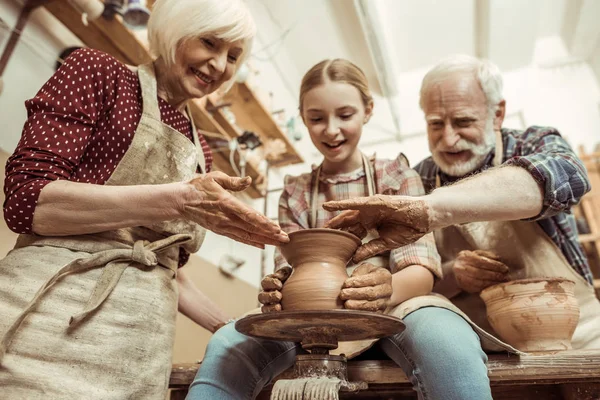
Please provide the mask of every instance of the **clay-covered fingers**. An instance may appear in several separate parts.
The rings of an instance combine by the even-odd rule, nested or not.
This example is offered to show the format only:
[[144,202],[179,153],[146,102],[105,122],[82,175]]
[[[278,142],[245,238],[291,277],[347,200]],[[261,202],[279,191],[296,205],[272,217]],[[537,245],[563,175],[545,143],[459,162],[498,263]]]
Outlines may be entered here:
[[220,202],[219,207],[229,220],[232,225],[251,233],[260,235],[269,238],[272,243],[264,242],[268,244],[280,245],[289,241],[287,234],[281,230],[278,224],[272,221],[268,218],[240,201],[234,197],[230,195],[230,199]]
[[482,251],[461,251],[454,262],[453,271],[457,285],[463,290],[469,293],[478,293],[490,286],[509,280],[509,267],[500,261],[500,259],[493,253]]
[[390,271],[384,268],[373,265],[369,263],[363,263],[356,268],[351,275],[344,283],[343,288],[358,288],[371,286],[375,286],[387,283],[391,283],[391,275]]
[[480,256],[497,261],[500,261],[500,257],[496,254],[490,251],[484,250],[474,250],[473,253],[479,256]]
[[281,304],[274,304],[272,305],[265,305],[261,307],[261,309],[262,313],[277,312],[281,311],[282,309]]
[[357,237],[362,240],[363,239],[367,236],[368,232],[368,231],[363,225],[359,224],[354,224],[356,225],[347,226],[349,227],[340,228],[340,230],[351,234]]
[[324,226],[325,228],[336,229],[341,229],[353,227],[357,225],[361,225],[360,216],[360,212],[357,210],[346,210],[337,215],[327,222]]
[[264,277],[261,282],[261,286],[263,290],[280,290],[283,286],[283,282],[279,279],[275,277],[271,274]]
[[277,246],[289,240],[288,236],[282,232],[279,234],[264,234],[263,232],[253,229],[252,226],[245,223],[235,216],[232,216],[230,219],[220,221],[214,228],[213,232],[230,237],[234,239],[245,243],[252,242],[264,245],[267,244]]
[[347,309],[375,312],[383,312],[387,307],[390,299],[385,299],[381,298],[383,299],[378,299],[373,301],[363,300],[349,300],[345,301],[344,306]]
[[236,191],[240,191],[244,190],[249,187],[252,182],[252,177],[248,176],[242,178],[240,177],[233,177],[219,171],[215,171],[211,173],[212,179],[222,187],[226,190]]
[[258,295],[258,299],[261,304],[268,305],[277,304],[281,302],[282,296],[281,292],[276,290],[272,291],[261,291]]
[[388,283],[379,285],[366,287],[354,288],[345,288],[341,290],[340,295],[341,300],[375,300],[383,298],[387,298],[391,297],[392,293],[392,286]]
[[467,276],[476,279],[489,281],[502,282],[508,280],[507,274],[508,270],[501,272],[487,269],[465,262],[456,261],[454,267],[454,271],[455,275]]
[[284,282],[288,279],[292,271],[291,267],[286,266],[279,269],[272,274],[266,275],[261,281],[261,286],[264,291],[277,290],[281,290]]
[[292,268],[288,266],[284,266],[273,273],[272,276],[278,279],[283,283],[284,282],[288,279],[292,272]]
[[323,208],[328,211],[360,210],[373,202],[372,197],[358,197],[350,199],[324,202]]
[[482,251],[470,251],[467,250],[459,252],[457,259],[461,265],[470,265],[479,269],[505,274],[509,272],[509,268],[507,265],[500,261],[499,257],[490,252]]
[[354,263],[358,263],[362,261],[377,255],[388,250],[390,250],[400,246],[390,245],[383,237],[373,239],[367,243],[362,244],[356,251],[352,259]]

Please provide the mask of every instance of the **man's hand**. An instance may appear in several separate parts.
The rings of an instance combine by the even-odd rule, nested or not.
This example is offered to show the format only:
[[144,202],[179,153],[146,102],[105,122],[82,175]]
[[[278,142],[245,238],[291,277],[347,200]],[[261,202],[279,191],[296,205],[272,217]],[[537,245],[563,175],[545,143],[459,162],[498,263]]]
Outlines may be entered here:
[[262,312],[265,313],[282,310],[280,302],[282,298],[281,290],[285,282],[289,277],[292,271],[292,267],[283,267],[272,274],[266,275],[261,282],[262,291],[259,293],[258,298],[259,302],[264,305],[261,308]]
[[277,224],[233,196],[229,191],[243,191],[251,184],[251,177],[240,178],[229,176],[221,172],[216,171],[199,176],[188,183],[192,188],[188,196],[182,200],[182,213],[184,218],[195,222],[207,229],[218,234],[226,236],[235,240],[255,247],[264,248],[264,244],[280,245],[290,240]]
[[458,287],[464,291],[471,293],[478,293],[489,286],[508,281],[509,268],[493,253],[481,250],[469,251],[460,251],[453,265],[453,270]]
[[376,195],[369,197],[355,198],[346,200],[326,202],[322,207],[329,211],[346,210],[331,220],[324,226],[328,228],[348,230],[357,232],[377,229],[379,237],[359,247],[352,260],[357,263],[382,252],[400,247],[416,241],[430,231],[430,210],[425,201],[418,197]]
[[383,312],[387,307],[393,291],[392,286],[392,276],[389,270],[381,267],[377,267],[369,263],[363,263],[354,270],[350,278],[345,281],[340,297],[344,302],[344,307],[348,309],[377,312]]

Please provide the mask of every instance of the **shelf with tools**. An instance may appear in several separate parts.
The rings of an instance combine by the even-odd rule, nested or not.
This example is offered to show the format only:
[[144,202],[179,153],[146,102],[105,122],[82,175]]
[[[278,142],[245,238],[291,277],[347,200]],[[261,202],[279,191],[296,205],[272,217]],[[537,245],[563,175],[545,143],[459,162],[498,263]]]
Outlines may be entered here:
[[[236,175],[236,169],[241,160],[245,162],[244,169],[246,174],[252,177],[253,183],[246,193],[252,198],[262,198],[265,192],[266,180],[264,174],[259,168],[261,157],[266,158],[270,166],[278,167],[303,162],[302,158],[283,131],[249,86],[245,83],[236,83],[226,95],[213,94],[207,98],[191,101],[190,106],[193,120],[213,150],[214,168],[230,175]],[[44,7],[78,37],[86,46],[100,50],[112,55],[124,63],[132,65],[137,65],[149,62],[151,58],[148,49],[122,22],[118,17],[111,19],[100,18],[88,21],[87,27],[83,22],[80,13],[70,2],[59,0],[45,2]],[[264,150],[260,153],[240,159],[242,153],[236,150],[231,154],[229,143],[242,135],[245,130],[255,133],[265,147],[274,147],[270,144],[276,142],[279,152],[270,152]],[[225,107],[235,116],[235,121],[227,117]]]

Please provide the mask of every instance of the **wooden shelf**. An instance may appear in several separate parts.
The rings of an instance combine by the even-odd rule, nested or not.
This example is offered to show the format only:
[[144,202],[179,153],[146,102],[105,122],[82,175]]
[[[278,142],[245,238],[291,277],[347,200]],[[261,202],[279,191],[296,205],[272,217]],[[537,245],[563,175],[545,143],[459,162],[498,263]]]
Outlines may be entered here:
[[[198,128],[218,134],[226,141],[235,137],[229,134],[206,109],[203,100],[192,100],[190,103],[190,110],[195,123]],[[231,165],[230,160],[230,150],[221,148],[215,145],[217,139],[209,136],[204,136],[213,151],[213,158],[215,166],[217,169],[229,175],[235,176],[236,174]],[[264,176],[253,163],[247,161],[246,168],[246,174],[250,176],[253,180],[253,184],[245,191],[251,198],[260,198],[264,196],[265,185],[266,181]],[[238,162],[239,158],[236,154],[235,162]]]
[[[53,0],[43,6],[89,47],[100,50],[112,55],[125,64],[138,65],[149,62],[151,58],[148,50],[122,22],[119,18],[108,20],[100,18],[89,22],[88,26],[83,25],[81,15],[70,2],[62,0]],[[271,116],[245,84],[236,84],[223,100],[233,103],[231,108],[241,129],[251,130],[259,135],[262,140],[281,139],[286,145],[286,152],[281,159],[271,164],[273,166],[281,166],[303,161],[287,137],[279,128]],[[234,139],[241,134],[240,129],[230,124],[220,110],[212,114],[206,111],[207,99],[191,101],[190,107],[195,124],[200,129],[220,135],[226,140]],[[253,184],[246,192],[251,198],[260,198],[264,196],[265,177],[251,160],[246,163],[246,173],[253,178]],[[229,149],[214,149],[214,168],[230,175],[235,175],[229,160]],[[207,138],[207,142],[215,144],[215,140]]]
[[148,51],[145,47],[119,19],[115,18],[111,20],[107,20],[103,18],[99,18],[88,22],[88,26],[83,25],[81,14],[69,1],[59,0],[54,0],[45,4],[45,8],[50,12],[70,30],[83,42],[89,47],[100,50],[112,55],[124,63],[135,65],[146,63],[152,61]]
[[287,165],[305,162],[287,136],[280,128],[272,117],[270,113],[255,95],[246,83],[236,83],[231,89],[223,98],[223,102],[228,102],[232,103],[230,108],[236,117],[236,123],[240,128],[254,132],[260,136],[263,141],[281,139],[285,145],[286,151],[279,160],[271,161],[271,165],[275,167],[281,167]]

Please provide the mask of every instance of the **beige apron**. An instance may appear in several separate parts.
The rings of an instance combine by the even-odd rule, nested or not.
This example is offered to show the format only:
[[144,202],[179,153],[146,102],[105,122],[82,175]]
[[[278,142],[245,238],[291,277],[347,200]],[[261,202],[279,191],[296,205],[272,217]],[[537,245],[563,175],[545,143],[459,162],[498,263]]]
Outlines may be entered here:
[[[600,303],[596,297],[592,286],[579,274],[569,264],[561,251],[536,222],[516,221],[493,221],[491,222],[477,222],[451,226],[435,232],[436,243],[445,267],[449,269],[461,250],[488,250],[496,253],[510,269],[509,276],[511,280],[541,277],[562,277],[575,281],[575,294],[580,307],[580,320],[574,334],[572,344],[574,349],[600,348]],[[479,326],[492,334],[496,334],[487,321],[485,305],[482,299],[477,295],[462,292],[451,300]],[[501,135],[498,135],[496,142],[496,155],[494,161],[494,167],[502,164],[503,146]],[[499,350],[488,346],[485,350]],[[451,271],[444,271],[444,275],[451,274]]]
[[[181,220],[87,235],[63,237],[20,236],[15,247],[0,264],[0,333],[2,337],[0,348],[0,398],[21,399],[164,399],[168,386],[178,298],[176,280],[180,246],[190,252],[197,252],[206,232],[199,225]],[[179,132],[161,122],[153,66],[148,64],[138,69],[143,101],[143,112],[131,145],[105,185],[128,185],[159,184],[191,180],[196,174],[198,164],[205,172],[204,159],[195,128],[193,130],[195,144]]]

